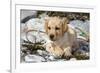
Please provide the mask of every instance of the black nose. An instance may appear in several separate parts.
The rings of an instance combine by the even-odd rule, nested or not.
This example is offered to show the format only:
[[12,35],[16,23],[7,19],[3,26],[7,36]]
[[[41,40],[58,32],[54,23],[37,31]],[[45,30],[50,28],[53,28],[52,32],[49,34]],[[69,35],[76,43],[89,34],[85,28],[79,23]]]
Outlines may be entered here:
[[53,39],[54,37],[54,35],[50,35],[50,39]]

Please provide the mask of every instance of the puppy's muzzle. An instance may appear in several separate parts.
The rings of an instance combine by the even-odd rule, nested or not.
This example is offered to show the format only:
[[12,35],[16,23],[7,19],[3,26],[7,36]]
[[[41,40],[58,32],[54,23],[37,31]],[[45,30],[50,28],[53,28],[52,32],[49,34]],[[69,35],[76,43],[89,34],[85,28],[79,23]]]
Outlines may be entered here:
[[51,41],[52,40],[54,39],[54,35],[52,33],[50,36]]

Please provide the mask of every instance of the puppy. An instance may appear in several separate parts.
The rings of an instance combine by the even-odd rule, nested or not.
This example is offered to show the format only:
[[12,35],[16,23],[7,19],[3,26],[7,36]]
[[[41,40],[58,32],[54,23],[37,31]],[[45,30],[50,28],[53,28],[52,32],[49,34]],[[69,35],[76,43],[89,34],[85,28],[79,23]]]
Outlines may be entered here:
[[54,54],[57,50],[57,54],[61,54],[62,56],[62,53],[65,57],[69,57],[72,56],[72,52],[71,54],[72,50],[72,45],[73,47],[76,43],[76,40],[77,36],[75,30],[73,29],[69,26],[67,18],[63,17],[64,18],[56,17],[50,17],[46,19],[45,20],[45,28],[46,32],[49,37],[50,40],[58,47],[62,49],[63,50],[60,50],[56,48],[56,51],[52,51],[51,49],[52,54]]

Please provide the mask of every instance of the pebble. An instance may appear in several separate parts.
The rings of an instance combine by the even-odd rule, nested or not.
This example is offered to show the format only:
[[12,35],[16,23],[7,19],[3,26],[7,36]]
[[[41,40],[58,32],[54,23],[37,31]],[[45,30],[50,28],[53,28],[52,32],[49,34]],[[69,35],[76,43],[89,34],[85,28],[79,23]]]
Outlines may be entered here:
[[37,52],[39,55],[43,55],[43,51],[41,50],[37,50]]
[[74,61],[78,59],[75,58],[71,58],[70,61]]
[[53,61],[54,60],[55,60],[54,56],[49,56],[48,58]]
[[91,55],[87,52],[86,55],[87,56]]

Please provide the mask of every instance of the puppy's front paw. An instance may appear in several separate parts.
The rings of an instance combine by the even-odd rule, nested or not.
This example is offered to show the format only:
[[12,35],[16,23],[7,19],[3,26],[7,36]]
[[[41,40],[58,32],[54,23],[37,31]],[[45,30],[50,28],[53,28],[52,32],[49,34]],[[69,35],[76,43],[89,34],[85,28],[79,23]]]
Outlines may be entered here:
[[68,49],[68,48],[64,50],[64,56],[68,61],[72,56],[71,49]]
[[63,54],[64,53],[62,49],[58,47],[56,47],[52,54],[53,54],[55,58],[61,58]]
[[65,51],[61,50],[63,49],[57,46],[53,43],[49,43],[46,48],[47,51],[56,58],[61,58],[64,52]]
[[68,61],[72,56],[73,55],[69,52],[65,52],[64,55],[64,56]]

